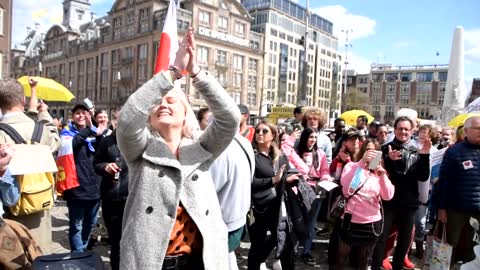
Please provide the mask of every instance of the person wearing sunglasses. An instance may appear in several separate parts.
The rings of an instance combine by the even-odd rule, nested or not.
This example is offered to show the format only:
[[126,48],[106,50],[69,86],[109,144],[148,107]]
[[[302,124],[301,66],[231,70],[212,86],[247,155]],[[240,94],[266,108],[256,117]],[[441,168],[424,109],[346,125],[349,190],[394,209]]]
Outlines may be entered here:
[[[252,192],[253,212],[255,221],[249,228],[251,245],[248,257],[248,270],[254,270],[265,269],[265,262],[272,250],[276,247],[277,249],[275,254],[274,269],[280,268],[284,270],[294,268],[293,241],[290,236],[288,226],[282,226],[279,224],[284,224],[287,214],[283,199],[283,195],[286,183],[290,183],[298,179],[298,174],[284,174],[288,169],[288,161],[285,156],[282,156],[277,146],[278,134],[276,127],[272,124],[262,119],[255,128],[255,137],[252,143],[255,153],[255,170],[252,185]],[[278,237],[279,232],[286,237]],[[268,237],[267,231],[271,231]]]

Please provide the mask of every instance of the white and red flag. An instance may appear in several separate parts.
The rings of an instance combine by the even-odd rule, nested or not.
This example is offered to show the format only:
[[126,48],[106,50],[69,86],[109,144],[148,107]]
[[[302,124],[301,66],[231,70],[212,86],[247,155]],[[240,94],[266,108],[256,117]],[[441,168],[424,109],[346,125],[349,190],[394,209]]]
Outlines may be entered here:
[[177,31],[177,5],[175,0],[170,0],[168,10],[166,15],[162,33],[160,37],[159,47],[158,48],[154,74],[157,74],[158,72],[168,70],[169,66],[173,64],[175,57],[177,51],[179,47]]

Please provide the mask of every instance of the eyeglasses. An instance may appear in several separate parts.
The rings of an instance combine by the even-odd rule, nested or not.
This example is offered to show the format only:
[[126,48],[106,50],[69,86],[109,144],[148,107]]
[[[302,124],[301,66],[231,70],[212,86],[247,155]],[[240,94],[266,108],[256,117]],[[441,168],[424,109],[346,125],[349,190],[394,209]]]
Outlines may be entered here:
[[258,128],[254,131],[258,134],[268,134],[269,132],[270,131],[266,128],[260,129]]

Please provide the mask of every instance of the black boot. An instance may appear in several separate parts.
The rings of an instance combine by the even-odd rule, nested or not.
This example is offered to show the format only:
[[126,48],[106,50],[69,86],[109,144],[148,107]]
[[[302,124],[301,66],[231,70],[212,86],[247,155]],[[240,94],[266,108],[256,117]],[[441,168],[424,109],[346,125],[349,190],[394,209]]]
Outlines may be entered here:
[[416,248],[415,257],[416,257],[420,259],[422,259],[424,254],[423,241],[415,241]]

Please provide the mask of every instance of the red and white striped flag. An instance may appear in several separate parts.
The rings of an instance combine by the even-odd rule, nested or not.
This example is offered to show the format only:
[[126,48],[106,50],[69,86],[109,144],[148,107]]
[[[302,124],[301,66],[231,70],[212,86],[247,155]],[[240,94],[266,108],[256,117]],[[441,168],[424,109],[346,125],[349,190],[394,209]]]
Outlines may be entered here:
[[177,30],[177,6],[175,0],[170,0],[170,1],[163,28],[158,49],[154,73],[155,74],[159,73],[157,72],[168,70],[169,66],[173,64],[178,47],[179,49]]

